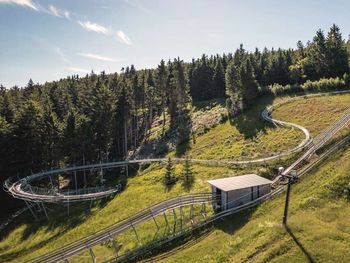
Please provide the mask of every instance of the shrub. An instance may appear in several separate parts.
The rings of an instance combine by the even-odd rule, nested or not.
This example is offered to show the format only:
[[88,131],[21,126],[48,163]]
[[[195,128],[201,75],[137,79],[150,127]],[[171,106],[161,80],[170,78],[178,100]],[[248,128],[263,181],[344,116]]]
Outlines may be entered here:
[[338,77],[336,78],[323,78],[317,81],[311,81],[309,80],[305,82],[302,86],[302,89],[305,91],[314,91],[316,92],[321,91],[325,91],[340,90],[346,88],[344,80]]
[[344,74],[343,78],[335,77],[337,78],[323,78],[319,80],[315,81],[311,81],[309,80],[305,82],[305,83],[301,85],[297,84],[290,85],[290,84],[286,85],[276,84],[269,85],[264,91],[264,93],[270,93],[276,96],[282,95],[293,94],[303,92],[320,92],[341,90],[343,89],[350,88],[350,74]]
[[343,77],[344,83],[345,81],[345,86],[348,88],[350,88],[350,74],[345,73]]

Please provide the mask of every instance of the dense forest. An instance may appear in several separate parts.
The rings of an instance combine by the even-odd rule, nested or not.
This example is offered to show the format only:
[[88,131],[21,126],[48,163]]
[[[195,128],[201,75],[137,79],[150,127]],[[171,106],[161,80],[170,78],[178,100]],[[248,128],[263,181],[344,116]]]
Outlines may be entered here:
[[132,65],[122,69],[119,74],[92,73],[85,76],[74,75],[58,81],[37,84],[30,80],[24,88],[0,86],[0,176],[1,182],[12,175],[22,177],[31,173],[59,166],[123,159],[133,155],[149,133],[153,120],[157,117],[161,117],[164,127],[167,118],[170,122],[170,129],[175,135],[175,144],[179,144],[189,138],[190,113],[192,102],[221,98],[226,100],[227,107],[232,117],[255,102],[258,97],[268,93],[276,94],[309,90],[334,88],[339,89],[350,86],[349,65],[350,41],[343,38],[339,28],[334,24],[325,35],[322,30],[318,30],[312,40],[304,44],[299,40],[296,49],[266,49],[249,52],[242,45],[233,53],[209,56],[204,54],[199,58],[186,63],[179,58],[167,61],[161,60],[157,68],[138,70]]

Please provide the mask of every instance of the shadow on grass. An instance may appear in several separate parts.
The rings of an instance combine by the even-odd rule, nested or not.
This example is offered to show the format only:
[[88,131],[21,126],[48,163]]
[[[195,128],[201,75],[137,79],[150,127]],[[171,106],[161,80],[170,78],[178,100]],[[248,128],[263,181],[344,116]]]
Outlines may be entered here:
[[137,252],[128,256],[124,257],[120,260],[116,259],[108,261],[109,262],[138,262],[140,259],[143,262],[154,262],[165,259],[170,256],[180,251],[190,247],[198,243],[203,240],[211,233],[216,229],[219,229],[225,232],[230,234],[234,234],[238,230],[244,226],[249,220],[252,214],[256,208],[253,208],[246,211],[243,211],[237,214],[229,216],[211,223],[201,226],[187,233],[159,246],[152,247],[150,244],[139,248]]
[[288,234],[292,237],[293,241],[294,241],[301,251],[305,256],[307,258],[308,262],[312,263],[316,262],[310,254],[302,244],[297,238],[292,231],[287,225],[285,228]]
[[258,207],[253,207],[253,208],[241,212],[236,214],[225,217],[222,219],[217,220],[214,224],[216,228],[226,233],[231,235],[235,233],[238,230],[242,228],[245,224],[249,222],[250,218],[256,209]]
[[[23,242],[33,237],[34,234],[40,230],[44,230],[46,232],[52,232],[56,231],[58,232],[36,243],[21,250],[2,254],[0,257],[0,262],[5,262],[14,260],[19,256],[25,256],[43,247],[66,233],[72,229],[78,226],[85,221],[87,217],[91,215],[90,202],[87,203],[70,205],[70,212],[68,217],[68,207],[61,205],[45,205],[49,218],[49,220],[47,220],[43,211],[36,211],[36,214],[40,221],[35,221],[29,211],[24,214],[9,226],[3,234],[1,239],[4,239],[14,230],[21,225],[26,225],[21,237],[19,241]],[[109,201],[109,199],[94,201],[93,206],[104,207]],[[39,208],[35,205],[33,209],[37,210]]]
[[258,100],[256,104],[251,106],[246,110],[236,116],[230,118],[230,123],[236,127],[240,133],[244,135],[245,139],[249,139],[254,138],[257,134],[261,132],[265,132],[269,124],[261,118],[260,114],[263,109],[267,106],[272,104],[273,100],[273,96],[263,96]]

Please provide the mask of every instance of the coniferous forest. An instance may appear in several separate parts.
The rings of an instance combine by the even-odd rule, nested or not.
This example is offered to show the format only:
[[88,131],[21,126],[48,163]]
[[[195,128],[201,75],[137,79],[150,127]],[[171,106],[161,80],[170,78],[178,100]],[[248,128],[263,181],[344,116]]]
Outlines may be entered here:
[[[75,165],[125,159],[134,157],[142,142],[148,138],[154,118],[161,118],[164,127],[166,122],[170,122],[170,131],[175,137],[174,144],[180,144],[190,138],[190,120],[189,115],[192,103],[215,99],[224,99],[232,119],[237,114],[251,105],[261,96],[317,90],[341,89],[350,86],[349,65],[350,41],[342,35],[338,26],[332,25],[328,32],[318,30],[312,40],[306,43],[298,42],[295,49],[268,49],[248,51],[242,45],[232,53],[217,55],[204,55],[191,61],[184,61],[179,58],[165,61],[161,60],[157,68],[149,69],[137,69],[132,65],[122,68],[118,74],[92,73],[85,76],[74,75],[57,81],[38,84],[31,79],[25,87],[0,87],[0,171],[1,181],[11,176],[23,177],[29,174],[54,167]],[[4,200],[10,198],[2,192],[0,197]],[[11,209],[15,207],[12,200]]]

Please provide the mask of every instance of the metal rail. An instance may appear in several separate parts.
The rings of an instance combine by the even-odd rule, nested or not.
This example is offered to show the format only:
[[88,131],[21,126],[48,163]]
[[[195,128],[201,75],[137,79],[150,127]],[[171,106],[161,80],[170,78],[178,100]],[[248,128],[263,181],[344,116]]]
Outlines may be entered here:
[[[168,243],[174,240],[184,236],[190,232],[194,230],[209,224],[222,218],[227,216],[232,215],[256,206],[267,200],[272,198],[277,195],[280,194],[286,190],[286,185],[281,185],[272,192],[261,197],[243,205],[232,208],[218,213],[212,216],[205,219],[205,220],[194,225],[187,231],[180,232],[175,235],[167,236],[159,240],[156,240],[146,245],[148,247],[141,247],[132,251],[127,252],[127,253],[116,258],[105,261],[106,262],[128,262],[132,260],[136,260],[140,256],[148,249],[153,249],[159,247]],[[323,153],[315,160],[305,167],[298,175],[299,178],[304,175],[328,157],[337,150],[345,145],[350,142],[350,135],[349,135],[333,145]]]
[[185,206],[201,203],[213,203],[217,198],[211,194],[213,193],[199,193],[195,194],[185,195],[164,201],[152,206],[137,213],[136,214],[110,226],[77,241],[67,245],[63,248],[32,260],[29,262],[37,262],[35,263],[43,262],[47,263],[60,261],[68,258],[86,249],[106,241],[110,240],[110,238],[122,233],[138,224],[146,221],[169,210],[176,209],[174,208]]
[[[216,201],[216,197],[209,193],[204,193],[202,194],[196,194],[181,196],[173,199],[167,200],[144,210],[118,223],[93,234],[88,237],[68,245],[64,248],[35,259],[30,262],[55,262],[66,259],[82,251],[87,248],[89,248],[108,240],[113,237],[138,224],[146,221],[166,211],[182,206],[206,202],[211,203]],[[206,224],[228,215],[234,214],[257,205],[266,200],[284,191],[286,186],[281,185],[270,193],[243,205],[226,210],[223,211],[206,220]],[[324,135],[321,135],[320,138],[329,138],[320,140],[318,143],[308,150],[305,154],[289,167],[285,171],[289,171],[306,159],[317,149],[324,145],[330,137],[327,135],[333,134],[341,128],[338,127],[344,127],[344,120],[349,118],[342,118],[334,124],[332,129],[327,129]],[[310,169],[316,165],[322,160],[350,140],[350,136],[347,136],[329,149],[324,153],[319,160],[312,163],[299,176],[303,175]],[[347,111],[345,115],[350,115],[350,111]]]
[[[74,190],[69,191],[70,195],[66,193],[60,193],[47,189],[38,189],[30,186],[30,182],[48,177],[54,175],[65,173],[88,170],[107,169],[133,164],[160,162],[166,162],[167,158],[153,158],[151,159],[129,160],[114,162],[92,164],[80,166],[68,167],[52,170],[34,174],[31,175],[16,181],[10,178],[4,182],[4,188],[15,198],[33,202],[46,202],[57,203],[61,202],[65,203],[92,200],[112,195],[117,193],[121,190],[119,186],[112,188],[100,188],[98,192],[93,193],[75,194]],[[312,141],[311,136],[308,130],[300,125],[273,119],[270,114],[275,106],[271,106],[261,111],[261,117],[266,121],[276,125],[293,127],[302,131],[305,136],[304,140],[296,147],[276,155],[262,158],[247,160],[215,160],[191,159],[191,162],[196,163],[213,164],[236,165],[260,163],[290,155],[294,153],[299,152],[309,146]],[[182,162],[186,160],[183,158],[173,158],[173,161],[178,162]],[[289,102],[288,100],[283,103]]]
[[[80,252],[85,249],[108,240],[112,237],[119,234],[135,225],[148,220],[155,216],[160,214],[168,210],[187,205],[206,202],[210,203],[216,200],[212,194],[204,193],[200,194],[185,195],[162,202],[144,210],[116,224],[112,225],[93,234],[68,245],[63,248],[35,259],[30,262],[55,262],[66,259]],[[59,172],[63,172],[76,171],[80,169],[109,168],[132,163],[137,163],[158,161],[164,161],[164,159],[147,159],[145,160],[130,160],[119,162],[89,165],[76,167],[64,168],[58,170],[32,175],[13,183],[9,181],[4,184],[10,193],[20,199],[25,194],[25,198],[29,198],[32,193],[24,192],[22,188],[24,184],[36,179]],[[348,123],[350,119],[350,109],[347,113],[333,125],[318,137],[315,143],[311,146],[307,152],[289,167],[285,170],[284,174],[288,173],[318,149],[324,145],[331,137]],[[210,219],[208,219],[208,223],[223,217],[243,210],[254,206],[285,190],[285,186],[280,186],[272,192],[251,202],[244,205],[220,212]],[[262,113],[262,117],[266,120],[279,125],[293,126],[303,131],[306,137],[304,141],[298,146],[288,152],[295,152],[300,151],[309,146],[311,142],[311,138],[307,129],[299,125],[272,119],[269,115],[273,107],[265,109]],[[224,162],[228,164],[232,164],[236,161],[214,160],[214,162]],[[42,201],[42,195],[36,195],[33,200],[37,200]],[[82,200],[86,198],[86,194],[81,195],[74,195]],[[92,196],[103,196],[104,192],[93,193]],[[251,161],[239,161],[237,164],[253,162]],[[203,162],[207,161],[212,162],[213,160],[193,160]],[[178,158],[174,161],[180,161],[182,158]],[[52,196],[53,200],[58,197]],[[331,154],[327,150],[326,154]],[[264,159],[268,161],[270,157]]]

